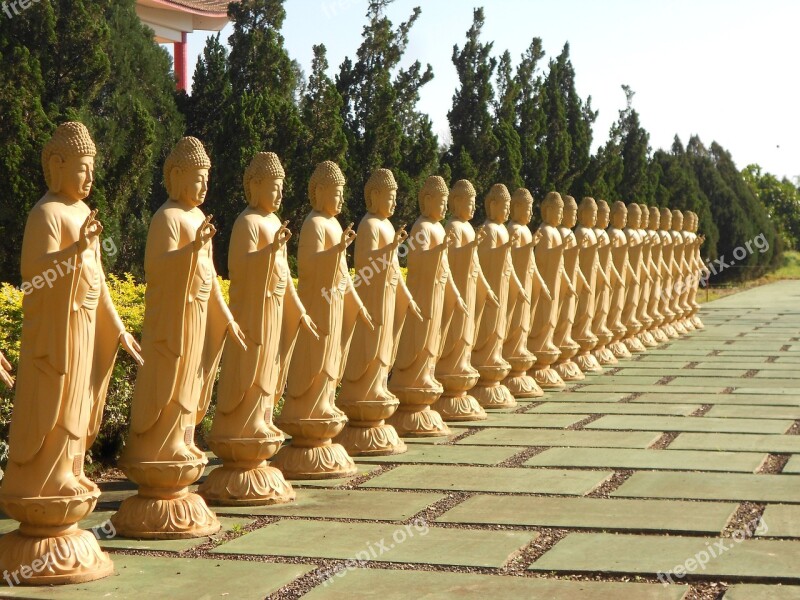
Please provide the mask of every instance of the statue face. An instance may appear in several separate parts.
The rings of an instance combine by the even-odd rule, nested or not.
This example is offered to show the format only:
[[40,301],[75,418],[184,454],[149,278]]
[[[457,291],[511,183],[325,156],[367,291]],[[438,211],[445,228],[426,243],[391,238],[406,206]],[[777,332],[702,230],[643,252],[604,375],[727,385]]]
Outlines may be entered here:
[[176,200],[185,206],[192,207],[192,208],[203,204],[208,191],[209,169],[205,168],[200,168],[193,167],[186,169],[175,168],[172,173],[173,181],[178,191]]
[[581,225],[585,227],[594,227],[597,221],[598,210],[596,206],[590,205],[581,210],[580,214],[581,220]]
[[344,185],[328,184],[330,185],[318,185],[316,190],[317,202],[320,212],[332,217],[336,216],[341,212],[343,205],[343,199]]
[[532,212],[533,210],[532,203],[527,202],[525,203],[517,202],[512,205],[512,220],[522,225],[528,225],[532,219]]
[[488,215],[490,220],[498,224],[503,223],[507,220],[510,213],[510,200],[501,200],[497,199],[490,203],[491,214]]
[[470,196],[461,194],[453,197],[452,206],[451,210],[457,218],[468,221],[473,218],[476,206],[475,200],[475,196]]
[[640,220],[640,228],[645,230],[648,226],[649,216],[649,214],[643,212],[641,217]]
[[394,214],[396,207],[396,201],[397,191],[389,189],[383,188],[381,189],[372,190],[371,197],[372,212],[382,218],[389,218]]
[[596,227],[601,229],[605,229],[609,224],[609,210],[598,210],[596,223]]
[[627,211],[618,210],[620,211],[613,212],[611,216],[611,221],[614,228],[620,229],[624,228],[627,222]]
[[274,178],[264,177],[259,180],[252,181],[250,190],[253,201],[260,209],[270,213],[277,211],[282,203],[282,195],[284,180],[280,178]]
[[444,218],[447,208],[448,194],[435,193],[433,194],[426,194],[424,198],[424,215],[433,220],[438,221]]
[[564,215],[564,208],[557,204],[551,204],[545,209],[544,214],[544,220],[547,225],[554,226],[558,226],[562,222]]
[[65,160],[58,160],[51,163],[50,167],[57,170],[57,174],[53,173],[53,179],[60,182],[58,192],[72,202],[87,198],[90,194],[94,178],[93,172],[94,168],[94,156],[78,156],[73,154]]
[[562,222],[565,227],[570,228],[574,227],[577,222],[577,206],[568,205],[564,207]]

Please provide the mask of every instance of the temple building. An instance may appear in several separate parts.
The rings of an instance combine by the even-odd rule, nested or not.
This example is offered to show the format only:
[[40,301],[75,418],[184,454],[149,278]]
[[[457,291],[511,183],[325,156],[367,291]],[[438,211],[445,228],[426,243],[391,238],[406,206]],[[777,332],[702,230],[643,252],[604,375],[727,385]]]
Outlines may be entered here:
[[228,23],[227,8],[231,0],[137,0],[136,10],[143,23],[154,30],[156,42],[164,44],[174,44],[174,67],[178,89],[185,90],[190,86],[187,70],[187,34],[196,30],[219,31]]

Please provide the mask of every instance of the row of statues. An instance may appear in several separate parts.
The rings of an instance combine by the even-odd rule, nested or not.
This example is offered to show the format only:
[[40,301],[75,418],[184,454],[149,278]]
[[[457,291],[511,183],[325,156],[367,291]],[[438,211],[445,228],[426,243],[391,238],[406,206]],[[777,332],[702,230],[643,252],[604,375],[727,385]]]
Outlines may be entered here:
[[[364,187],[368,211],[356,229],[339,225],[346,181],[335,162],[319,163],[308,184],[311,208],[298,238],[298,287],[291,280],[286,245],[292,234],[278,217],[285,173],[275,153],[257,153],[243,176],[248,205],[233,225],[229,252],[230,304],[225,303],[214,266],[212,217],[202,212],[211,164],[200,140],[183,137],[164,163],[164,179],[170,199],[152,216],[145,253],[146,304],[141,345],[127,332],[112,303],[101,264],[97,214],[84,203],[93,183],[94,144],[85,126],[73,121],[59,126],[41,155],[48,191],[29,214],[22,251],[22,278],[35,284],[24,300],[24,320],[7,470],[0,489],[0,508],[22,525],[0,540],[0,570],[15,571],[46,554],[55,557],[29,583],[75,583],[109,575],[114,567],[91,534],[76,527],[93,509],[101,491],[83,472],[84,457],[99,428],[111,372],[120,344],[139,365],[131,409],[129,436],[118,465],[138,488],[111,519],[119,536],[168,540],[208,535],[221,527],[209,505],[251,505],[290,502],[296,493],[286,479],[345,477],[357,472],[351,456],[405,453],[402,437],[447,435],[447,422],[485,420],[487,409],[515,406],[515,397],[536,397],[627,356],[701,326],[695,296],[702,268],[696,215],[641,205],[600,202],[549,193],[541,205],[543,225],[531,232],[533,198],[527,190],[494,185],[485,197],[486,223],[472,228],[477,193],[469,181],[459,180],[449,189],[442,177],[428,177],[419,194],[420,216],[408,232],[391,224],[398,187],[391,170],[377,169]],[[222,461],[193,494],[188,488],[200,479],[209,461],[195,443],[195,429],[207,412],[218,372],[216,411],[207,444]],[[36,286],[36,278],[55,265],[70,265],[48,286]],[[0,379],[12,386],[9,363],[0,356]],[[350,274],[346,252],[353,243],[355,278]],[[275,424],[272,411],[282,395],[285,402]],[[401,274],[400,257],[407,256],[407,279]],[[448,205],[453,216],[443,225]]]

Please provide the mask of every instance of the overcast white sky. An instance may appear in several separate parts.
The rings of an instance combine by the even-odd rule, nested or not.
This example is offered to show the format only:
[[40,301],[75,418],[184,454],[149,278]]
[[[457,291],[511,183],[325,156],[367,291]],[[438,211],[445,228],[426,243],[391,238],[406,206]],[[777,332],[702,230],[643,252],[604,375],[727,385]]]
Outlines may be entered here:
[[[676,132],[685,143],[691,134],[698,134],[707,145],[714,139],[730,150],[739,169],[752,162],[779,176],[800,176],[800,82],[798,78],[800,1],[794,0],[486,0],[482,3],[459,0],[395,0],[388,12],[395,25],[408,17],[416,5],[423,11],[411,33],[407,59],[431,63],[436,78],[423,89],[419,108],[430,115],[441,141],[449,139],[447,116],[458,81],[451,59],[453,44],[461,46],[472,20],[472,7],[484,5],[486,20],[483,39],[493,41],[496,56],[509,49],[516,62],[534,36],[542,37],[547,57],[557,56],[566,40],[570,43],[578,91],[585,98],[590,95],[599,116],[594,128],[596,146],[606,140],[610,126],[624,105],[623,82],[635,90],[634,105],[650,135],[652,148],[669,147]],[[365,19],[367,0],[286,0],[287,19],[283,31],[289,53],[309,72],[313,43],[326,44],[333,77],[344,56],[355,56]],[[209,33],[197,32],[190,35],[190,73]],[[223,31],[222,39],[227,42],[230,26]]]

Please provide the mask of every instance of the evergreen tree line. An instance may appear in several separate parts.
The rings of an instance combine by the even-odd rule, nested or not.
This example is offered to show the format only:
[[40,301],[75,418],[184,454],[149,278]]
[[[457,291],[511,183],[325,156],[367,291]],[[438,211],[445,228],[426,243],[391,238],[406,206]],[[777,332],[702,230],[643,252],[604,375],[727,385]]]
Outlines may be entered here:
[[340,164],[348,180],[343,222],[358,221],[364,213],[363,185],[372,169],[391,168],[400,186],[395,224],[410,224],[417,216],[417,192],[428,175],[439,174],[449,181],[470,178],[481,197],[495,183],[529,188],[538,200],[551,190],[612,201],[640,202],[697,212],[706,241],[703,252],[706,257],[729,256],[733,249],[763,233],[769,244],[768,252],[751,254],[739,264],[753,268],[727,271],[720,276],[754,276],[775,262],[783,246],[796,247],[800,238],[800,193],[792,183],[761,172],[757,164],[738,171],[729,152],[716,143],[707,146],[695,136],[685,145],[677,137],[669,150],[653,150],[633,104],[634,91],[623,85],[627,103],[609,132],[608,140],[592,154],[593,126],[598,114],[577,92],[567,43],[559,55],[546,61],[541,38],[534,38],[518,61],[507,51],[497,56],[492,42],[483,40],[484,10],[477,8],[463,44],[454,46],[452,60],[460,80],[449,112],[450,144],[440,144],[429,117],[417,109],[420,91],[434,76],[431,66],[404,61],[410,32],[422,12],[417,8],[397,26],[385,15],[390,0],[371,0],[356,55],[345,58],[332,78],[324,44],[314,46],[310,72],[306,75],[287,52],[281,32],[286,15],[283,0],[244,0],[228,8],[234,31],[225,46],[218,35],[209,38],[194,74],[192,94],[176,93],[168,55],[140,23],[131,0],[56,0],[35,5],[15,20],[0,20],[0,174],[9,184],[0,212],[0,280],[18,283],[20,246],[27,212],[45,190],[38,153],[57,124],[70,118],[86,122],[97,143],[96,180],[91,203],[100,209],[106,233],[114,239],[119,252],[108,259],[111,270],[140,275],[149,216],[166,199],[160,170],[166,155],[181,135],[195,135],[203,141],[213,163],[207,209],[218,228],[215,252],[220,273],[227,273],[227,246],[233,222],[245,204],[241,175],[255,152],[269,150],[279,153],[287,173],[282,214],[296,233],[309,209],[306,184],[316,163],[332,159]]

